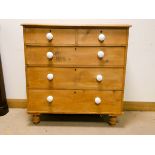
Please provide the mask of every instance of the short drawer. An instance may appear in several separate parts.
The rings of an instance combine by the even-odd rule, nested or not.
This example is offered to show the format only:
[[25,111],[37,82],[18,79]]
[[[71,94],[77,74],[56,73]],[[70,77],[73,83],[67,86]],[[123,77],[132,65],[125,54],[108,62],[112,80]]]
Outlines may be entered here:
[[[127,43],[127,29],[79,29],[78,32],[78,44],[81,45],[91,45],[89,46],[95,45],[99,46],[100,44],[100,46],[107,45],[126,45]],[[105,38],[104,41],[100,41],[99,39],[99,35],[102,34],[103,34]]]
[[[77,114],[86,114],[84,113],[91,114],[120,114],[122,109],[122,92],[120,91],[108,91],[82,90],[33,90],[29,90],[28,93],[29,93],[28,112],[31,113],[48,113]],[[100,102],[96,102],[98,98]]]
[[90,89],[109,90],[122,90],[123,88],[123,69],[121,68],[59,68],[39,67],[28,67],[27,70],[27,84],[29,88],[46,89]]
[[[124,66],[125,64],[125,48],[123,47],[41,47],[35,46],[37,47],[30,46],[26,46],[26,52],[25,50],[26,58],[26,64],[31,66],[35,65],[52,66],[87,66],[89,67],[96,66],[100,67],[105,66]],[[103,54],[102,57],[98,57],[100,52],[104,53]],[[47,54],[52,54],[52,57],[48,57],[51,56]]]
[[[24,39],[25,43],[30,44],[39,44],[56,45],[74,45],[75,43],[75,30],[73,29],[55,29],[39,28],[26,28],[24,32],[25,33],[24,35]],[[47,38],[47,34],[50,33],[51,33],[53,37],[51,38],[53,39],[49,40]]]

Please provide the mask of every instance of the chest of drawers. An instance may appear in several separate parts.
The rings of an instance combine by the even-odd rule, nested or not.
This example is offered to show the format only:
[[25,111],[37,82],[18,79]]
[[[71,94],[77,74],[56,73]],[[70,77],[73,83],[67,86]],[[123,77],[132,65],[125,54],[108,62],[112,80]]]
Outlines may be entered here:
[[115,125],[117,116],[123,113],[123,106],[124,84],[125,79],[126,63],[128,40],[129,25],[78,25],[74,26],[68,25],[37,25],[23,24],[24,36],[25,61],[26,65],[27,94],[28,100],[28,106],[27,104],[28,113],[32,114],[32,119],[33,123],[40,123],[40,114],[90,114],[109,115],[109,124]]

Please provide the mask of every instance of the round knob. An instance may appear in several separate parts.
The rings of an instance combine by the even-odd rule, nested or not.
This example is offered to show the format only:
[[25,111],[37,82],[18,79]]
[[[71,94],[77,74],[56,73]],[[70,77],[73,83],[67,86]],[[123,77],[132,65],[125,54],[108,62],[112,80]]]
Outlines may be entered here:
[[53,74],[49,73],[47,76],[48,81],[49,80],[53,80],[54,76]]
[[46,37],[49,41],[53,39],[53,34],[49,32],[49,33],[46,34]]
[[48,53],[47,51],[47,57],[48,59],[52,59],[53,57],[53,52],[49,51]]
[[98,51],[98,58],[102,59],[104,56],[104,52],[102,51]]
[[103,80],[103,76],[100,74],[96,76],[96,80],[100,82]]
[[95,103],[98,104],[102,103],[101,102],[101,98],[97,97],[95,99]]
[[50,104],[53,100],[53,96],[48,96],[47,99],[47,100]]
[[100,33],[98,37],[99,41],[103,42],[105,40],[105,36],[102,32],[101,35]]

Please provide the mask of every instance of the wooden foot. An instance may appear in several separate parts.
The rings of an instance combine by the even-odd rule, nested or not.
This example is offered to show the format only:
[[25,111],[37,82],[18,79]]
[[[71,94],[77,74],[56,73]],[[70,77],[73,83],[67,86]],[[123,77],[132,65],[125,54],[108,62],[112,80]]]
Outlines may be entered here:
[[40,114],[33,114],[32,118],[32,122],[35,124],[38,124],[40,121]]
[[109,121],[108,123],[112,126],[115,126],[117,122],[117,116],[110,116]]

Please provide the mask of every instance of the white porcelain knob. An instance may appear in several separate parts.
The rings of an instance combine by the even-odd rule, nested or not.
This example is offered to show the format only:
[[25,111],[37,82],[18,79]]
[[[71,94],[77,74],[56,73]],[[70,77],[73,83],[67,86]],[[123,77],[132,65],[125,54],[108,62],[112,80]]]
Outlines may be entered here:
[[98,104],[102,103],[101,102],[101,98],[97,97],[95,99],[95,103]]
[[105,39],[106,38],[104,34],[103,33],[99,34],[98,38],[99,40],[99,41],[103,42]]
[[49,80],[53,80],[54,76],[54,75],[50,73],[48,74],[47,75],[47,79]]
[[96,76],[96,80],[100,82],[103,80],[103,76],[100,74]]
[[104,56],[104,52],[102,51],[98,51],[98,58],[102,59]]
[[46,34],[46,37],[49,41],[53,39],[53,34],[50,32]]
[[48,96],[47,99],[47,100],[50,104],[53,100],[53,96]]
[[53,52],[49,51],[48,53],[47,51],[47,57],[48,59],[52,59],[53,57]]

